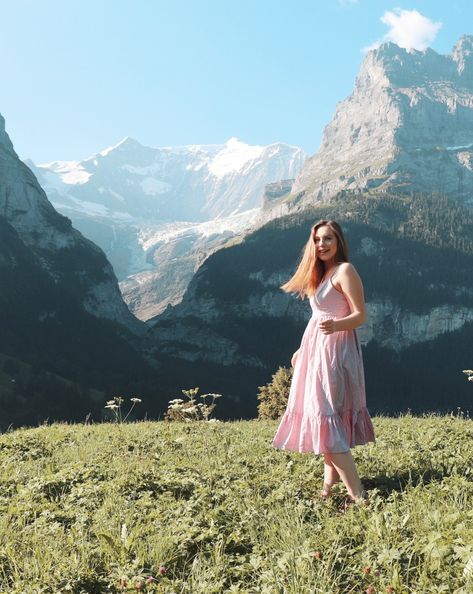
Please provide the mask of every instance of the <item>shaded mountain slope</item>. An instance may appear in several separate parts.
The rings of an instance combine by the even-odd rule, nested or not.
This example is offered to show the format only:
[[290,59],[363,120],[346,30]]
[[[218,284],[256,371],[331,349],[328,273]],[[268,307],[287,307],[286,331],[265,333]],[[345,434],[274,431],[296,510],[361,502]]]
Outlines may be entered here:
[[[46,383],[50,380],[44,374],[53,373],[75,383],[80,393],[92,386],[106,390],[122,389],[134,378],[142,381],[155,375],[155,370],[145,358],[143,340],[147,328],[130,313],[121,296],[113,270],[101,250],[72,227],[70,220],[55,211],[33,174],[18,158],[4,127],[4,120],[0,117],[0,352],[33,366]],[[65,395],[59,407],[46,397],[34,401],[40,386],[25,390],[15,392],[16,403],[15,420],[32,422],[35,410],[41,419],[52,413],[60,415],[52,418],[72,419],[77,406]],[[29,415],[22,417],[22,405],[25,398],[32,400],[23,409]],[[2,413],[2,424],[9,420],[5,408]],[[15,402],[9,402],[10,410]]]
[[46,369],[82,384],[100,387],[110,387],[121,383],[125,377],[151,373],[149,368],[133,344],[136,340],[127,328],[109,320],[97,318],[83,309],[80,298],[74,291],[74,286],[67,282],[56,282],[38,263],[36,258],[20,239],[16,231],[4,218],[0,216],[0,271],[2,279],[0,295],[0,351],[14,356],[38,367]]

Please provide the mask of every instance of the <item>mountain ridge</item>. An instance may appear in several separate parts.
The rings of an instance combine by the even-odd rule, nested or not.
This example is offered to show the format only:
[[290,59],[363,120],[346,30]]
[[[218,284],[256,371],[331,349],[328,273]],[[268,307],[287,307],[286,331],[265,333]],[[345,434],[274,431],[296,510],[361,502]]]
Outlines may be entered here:
[[292,201],[292,208],[298,210],[313,202],[326,201],[342,190],[365,191],[372,189],[402,192],[439,192],[473,205],[473,69],[473,36],[464,36],[456,44],[451,54],[441,55],[429,48],[423,52],[415,50],[408,51],[390,42],[368,52],[362,64],[351,94],[337,105],[332,121],[325,128],[321,145],[318,151],[306,161],[292,188],[292,197],[303,194],[302,199]]

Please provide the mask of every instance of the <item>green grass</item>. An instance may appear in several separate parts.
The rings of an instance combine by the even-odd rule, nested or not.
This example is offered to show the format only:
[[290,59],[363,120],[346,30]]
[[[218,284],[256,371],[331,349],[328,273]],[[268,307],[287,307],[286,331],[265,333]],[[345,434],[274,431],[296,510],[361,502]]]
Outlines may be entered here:
[[[473,425],[470,419],[459,416],[426,416],[420,419],[409,415],[398,418],[374,418],[378,443],[353,449],[362,479],[370,494],[370,507],[351,507],[346,515],[337,512],[345,494],[341,486],[330,504],[312,500],[322,485],[322,457],[276,450],[270,445],[278,423],[273,421],[202,422],[184,423],[146,422],[127,424],[69,425],[59,424],[15,431],[0,435],[0,593],[92,593],[134,591],[170,593],[363,594],[371,585],[375,592],[386,592],[389,585],[398,593],[436,594],[441,592],[461,594],[473,593],[473,569],[464,570],[473,553]],[[152,584],[140,584],[150,574],[157,579]]]

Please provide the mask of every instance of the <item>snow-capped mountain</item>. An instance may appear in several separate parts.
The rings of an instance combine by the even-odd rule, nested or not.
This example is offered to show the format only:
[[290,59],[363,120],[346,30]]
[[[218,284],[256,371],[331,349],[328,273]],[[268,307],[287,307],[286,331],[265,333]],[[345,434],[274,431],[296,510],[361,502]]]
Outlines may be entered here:
[[133,312],[143,319],[157,315],[168,303],[177,304],[200,261],[225,240],[251,226],[262,203],[265,186],[269,183],[296,177],[306,157],[302,149],[279,143],[266,146],[250,146],[232,137],[225,145],[198,145],[158,148],[146,147],[129,137],[83,161],[58,161],[38,166],[28,162],[55,208],[72,220],[74,226],[103,249],[111,262],[120,281],[123,295]]
[[296,176],[306,156],[302,149],[278,143],[267,146],[250,146],[232,137],[225,145],[195,145],[179,147],[153,148],[144,146],[129,137],[121,142],[83,161],[59,161],[37,166],[46,190],[55,200],[62,211],[79,212],[93,217],[105,216],[120,222],[138,218],[150,221],[204,221],[236,214],[260,206],[264,187],[268,183]]

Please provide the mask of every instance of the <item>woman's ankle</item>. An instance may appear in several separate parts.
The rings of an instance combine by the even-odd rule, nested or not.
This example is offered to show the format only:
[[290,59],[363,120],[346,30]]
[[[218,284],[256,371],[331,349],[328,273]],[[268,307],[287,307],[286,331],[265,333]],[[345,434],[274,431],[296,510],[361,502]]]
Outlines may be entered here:
[[354,496],[350,496],[350,498],[353,502],[358,503],[362,503],[367,501],[368,499],[368,495],[366,491],[367,490],[361,489],[360,493]]
[[349,498],[353,501],[356,501],[361,500],[366,498],[367,496],[366,490],[364,489],[362,485],[360,485],[359,489],[355,490],[347,489]]

